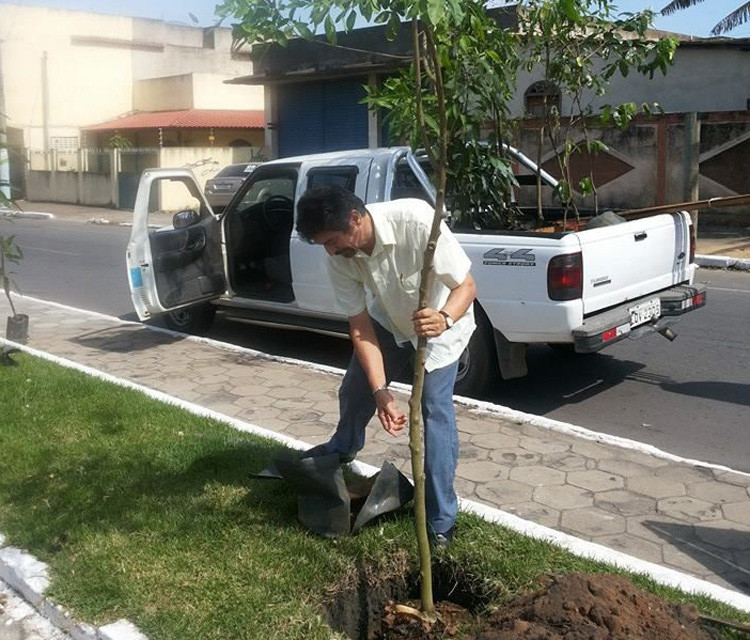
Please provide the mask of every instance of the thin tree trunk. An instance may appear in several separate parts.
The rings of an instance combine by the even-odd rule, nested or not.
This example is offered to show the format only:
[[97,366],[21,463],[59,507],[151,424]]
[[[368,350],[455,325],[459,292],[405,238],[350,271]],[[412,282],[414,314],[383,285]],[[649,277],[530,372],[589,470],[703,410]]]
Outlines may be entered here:
[[[421,402],[424,386],[426,351],[426,338],[420,336],[416,351],[412,392],[409,402],[409,442],[411,457],[412,475],[415,487],[414,494],[415,527],[420,563],[420,592],[422,611],[428,618],[433,617],[435,611],[432,584],[431,554],[427,529],[422,418]],[[430,160],[435,163],[425,127],[422,101],[421,64],[418,24],[415,18],[412,25],[415,77],[415,94],[417,118],[423,141]],[[432,260],[435,250],[430,251],[428,242],[421,277],[419,303],[419,309],[426,307],[426,294],[432,273]],[[434,232],[434,223],[430,239],[431,241]]]

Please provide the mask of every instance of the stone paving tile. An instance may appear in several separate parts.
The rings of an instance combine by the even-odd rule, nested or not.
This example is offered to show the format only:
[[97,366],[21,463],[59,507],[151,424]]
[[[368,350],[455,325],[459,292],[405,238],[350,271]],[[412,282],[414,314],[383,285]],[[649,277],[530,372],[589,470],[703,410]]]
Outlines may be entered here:
[[560,525],[563,530],[574,533],[588,539],[596,538],[598,536],[618,534],[625,532],[625,518],[593,507],[584,508],[562,511]]
[[645,497],[637,495],[625,490],[614,490],[596,494],[595,501],[596,505],[601,508],[620,515],[627,516],[647,515],[651,513],[656,514],[656,501]]
[[491,503],[491,504],[504,507],[515,503],[519,503],[531,501],[533,492],[532,487],[512,480],[494,479],[492,481],[481,484],[477,486],[476,493],[478,497]]
[[507,506],[507,511],[522,518],[526,519],[551,528],[559,529],[560,521],[560,512],[556,509],[534,502],[525,502]]
[[511,480],[520,482],[534,486],[561,485],[565,484],[565,473],[555,469],[551,469],[543,465],[530,465],[513,468],[510,472],[509,476]]
[[584,471],[575,471],[567,473],[567,483],[596,492],[600,492],[607,491],[611,489],[618,489],[624,487],[624,481],[622,477],[597,470],[588,470]]
[[720,506],[707,502],[686,496],[684,497],[662,499],[657,502],[658,513],[691,522],[716,520],[722,517]]
[[650,475],[627,478],[626,484],[627,489],[633,492],[652,498],[657,499],[682,496],[686,494],[686,487],[681,483],[654,477]]
[[647,561],[659,564],[663,563],[661,544],[650,542],[641,538],[625,533],[620,533],[613,535],[607,535],[595,537],[594,541],[605,546],[621,552],[641,558]]
[[726,504],[723,504],[721,508],[724,516],[727,520],[747,526],[750,526],[750,505],[745,501]]
[[747,496],[747,492],[744,487],[716,482],[714,480],[687,485],[687,495],[693,497],[710,502],[722,504],[744,500]]
[[457,472],[457,476],[474,482],[481,483],[488,482],[497,479],[508,479],[508,474],[507,470],[495,463],[488,461],[479,461],[475,462],[461,462],[458,467]]
[[587,490],[568,485],[552,486],[540,487],[534,490],[534,501],[553,508],[562,509],[572,509],[590,506],[593,504],[593,494]]

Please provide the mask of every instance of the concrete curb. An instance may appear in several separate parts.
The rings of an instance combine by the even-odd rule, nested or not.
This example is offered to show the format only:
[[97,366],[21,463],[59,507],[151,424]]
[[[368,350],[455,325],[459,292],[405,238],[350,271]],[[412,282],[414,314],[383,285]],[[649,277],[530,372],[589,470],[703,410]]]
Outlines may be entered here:
[[750,259],[737,258],[726,256],[702,255],[695,255],[695,263],[701,267],[705,267],[727,269],[750,270]]
[[[575,555],[623,568],[649,577],[660,584],[678,588],[689,593],[705,595],[746,612],[750,612],[750,597],[743,594],[672,569],[637,558],[521,518],[496,508],[472,501],[461,499],[462,511],[475,513],[484,519],[536,539],[542,540],[566,549]],[[305,449],[311,446],[303,441],[274,432],[170,395],[63,358],[0,338],[0,343],[17,348],[27,353],[123,387],[139,391],[150,397],[181,408],[194,414],[218,420],[239,430],[283,442],[294,449]],[[379,470],[375,466],[356,461],[352,466],[357,471],[366,475],[371,475]],[[139,640],[138,636],[131,640]]]
[[0,533],[0,578],[23,597],[26,601],[54,626],[71,636],[75,640],[149,640],[131,623],[125,619],[97,628],[91,625],[74,620],[67,611],[44,596],[49,584],[48,566],[31,555],[18,548],[4,546],[4,537]]
[[55,215],[50,213],[27,211],[17,211],[5,209],[6,210],[0,210],[0,217],[12,218],[35,219],[56,219]]

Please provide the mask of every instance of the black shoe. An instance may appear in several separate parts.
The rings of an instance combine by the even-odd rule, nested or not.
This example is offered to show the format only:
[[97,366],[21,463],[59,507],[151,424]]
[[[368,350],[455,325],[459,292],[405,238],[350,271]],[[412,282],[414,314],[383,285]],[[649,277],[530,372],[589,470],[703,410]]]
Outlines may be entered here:
[[[301,458],[307,458],[325,455],[332,455],[327,449],[325,444],[321,444],[313,447],[302,453]],[[347,464],[353,462],[356,457],[356,453],[347,455],[339,453],[339,459],[341,464]]]
[[454,536],[456,527],[454,526],[442,533],[430,532],[429,537],[429,542],[431,547],[436,547],[445,548],[450,546]]

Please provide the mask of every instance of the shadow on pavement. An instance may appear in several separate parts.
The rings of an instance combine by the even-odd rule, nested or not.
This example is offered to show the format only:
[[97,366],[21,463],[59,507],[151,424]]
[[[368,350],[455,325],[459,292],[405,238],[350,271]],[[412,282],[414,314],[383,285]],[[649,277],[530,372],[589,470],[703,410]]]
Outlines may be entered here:
[[676,550],[684,554],[724,580],[742,593],[750,594],[750,532],[694,525],[652,521],[643,521],[643,526],[656,534]]
[[694,381],[696,382],[676,383],[662,383],[660,388],[670,392],[694,397],[698,397],[740,405],[750,406],[750,385],[740,383],[711,381]]
[[128,353],[136,351],[144,351],[157,346],[173,344],[183,341],[184,336],[170,335],[165,333],[150,331],[145,331],[140,327],[134,326],[104,329],[82,334],[70,339],[70,341],[88,348],[117,353]]
[[585,355],[555,351],[545,346],[531,346],[527,358],[529,374],[524,378],[513,380],[499,380],[498,389],[484,399],[527,412],[543,415],[564,406],[579,403],[610,389],[636,374],[645,367],[643,363],[617,358],[605,353]]

